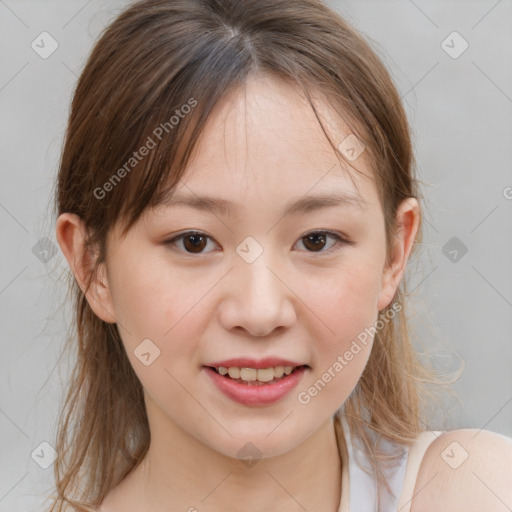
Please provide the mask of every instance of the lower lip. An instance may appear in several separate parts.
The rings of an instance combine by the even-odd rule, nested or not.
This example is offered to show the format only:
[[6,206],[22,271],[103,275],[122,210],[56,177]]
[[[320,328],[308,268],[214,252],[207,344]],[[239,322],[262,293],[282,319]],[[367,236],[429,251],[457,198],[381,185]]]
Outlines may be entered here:
[[253,385],[239,382],[223,376],[219,374],[210,367],[203,367],[206,372],[220,391],[226,396],[234,401],[244,405],[255,406],[268,405],[276,402],[281,399],[291,391],[299,382],[305,372],[306,367],[299,367],[289,375],[273,383],[258,385]]

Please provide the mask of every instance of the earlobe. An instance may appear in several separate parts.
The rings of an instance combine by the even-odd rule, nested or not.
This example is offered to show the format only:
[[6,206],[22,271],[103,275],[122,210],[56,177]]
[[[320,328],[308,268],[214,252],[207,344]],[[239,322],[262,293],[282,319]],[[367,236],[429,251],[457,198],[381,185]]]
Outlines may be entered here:
[[392,258],[390,263],[383,269],[381,288],[378,301],[378,309],[381,310],[388,306],[392,300],[397,290],[404,273],[408,259],[418,232],[420,216],[420,210],[418,201],[414,198],[406,198],[399,206],[397,210],[396,220],[398,231],[392,253]]
[[104,263],[99,264],[95,274],[94,270],[97,254],[92,252],[85,246],[86,232],[82,219],[75,214],[64,213],[59,216],[56,225],[56,237],[60,247],[81,290],[85,293],[87,301],[97,316],[104,321],[110,323],[116,323],[114,306]]

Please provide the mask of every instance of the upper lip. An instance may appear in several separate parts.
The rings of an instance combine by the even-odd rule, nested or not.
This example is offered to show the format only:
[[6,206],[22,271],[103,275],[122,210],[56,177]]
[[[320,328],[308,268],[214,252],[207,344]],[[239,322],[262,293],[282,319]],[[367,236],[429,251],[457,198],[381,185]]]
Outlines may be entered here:
[[299,366],[303,366],[303,363],[293,361],[275,357],[269,357],[257,360],[250,358],[234,358],[226,360],[208,363],[203,366],[217,367],[225,367],[227,368],[232,367],[249,368],[260,369],[281,366],[290,366],[294,367]]

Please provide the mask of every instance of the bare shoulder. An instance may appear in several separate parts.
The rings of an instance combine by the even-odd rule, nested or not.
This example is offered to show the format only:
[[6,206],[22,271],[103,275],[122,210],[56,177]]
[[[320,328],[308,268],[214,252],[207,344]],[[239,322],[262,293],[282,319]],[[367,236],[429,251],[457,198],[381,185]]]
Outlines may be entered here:
[[411,504],[411,512],[437,512],[441,510],[452,512],[510,512],[512,508],[512,438],[487,430],[464,428],[445,432],[432,442],[424,455],[418,474]]

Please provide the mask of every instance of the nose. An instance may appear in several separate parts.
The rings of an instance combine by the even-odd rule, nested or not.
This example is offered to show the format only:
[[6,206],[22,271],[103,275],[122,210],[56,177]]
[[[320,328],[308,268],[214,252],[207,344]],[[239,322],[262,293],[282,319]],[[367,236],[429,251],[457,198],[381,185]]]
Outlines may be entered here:
[[292,291],[293,287],[286,280],[286,275],[265,257],[265,251],[256,261],[249,263],[241,259],[237,261],[234,267],[225,280],[225,292],[220,308],[220,321],[226,330],[241,329],[256,337],[270,336],[275,331],[281,331],[292,326],[296,320],[295,295]]

